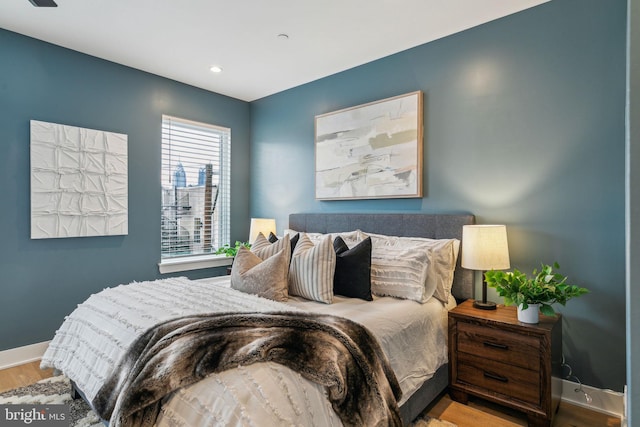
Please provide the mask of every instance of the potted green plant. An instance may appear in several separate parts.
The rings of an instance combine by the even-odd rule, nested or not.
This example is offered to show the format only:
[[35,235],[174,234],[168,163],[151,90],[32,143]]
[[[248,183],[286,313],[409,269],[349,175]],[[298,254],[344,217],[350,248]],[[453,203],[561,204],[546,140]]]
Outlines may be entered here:
[[224,254],[228,257],[235,257],[236,254],[240,247],[243,246],[247,248],[251,248],[251,244],[247,242],[236,241],[234,246],[230,246],[229,244],[226,244],[216,250],[215,254]]
[[567,283],[567,277],[553,271],[561,268],[556,261],[553,266],[542,264],[540,271],[534,269],[532,278],[516,269],[512,272],[496,271],[486,271],[485,278],[487,285],[496,289],[498,295],[504,298],[506,305],[516,305],[518,309],[518,320],[527,323],[539,323],[539,311],[546,315],[554,316],[555,314],[552,304],[557,303],[564,305],[570,299],[590,292],[585,288]]

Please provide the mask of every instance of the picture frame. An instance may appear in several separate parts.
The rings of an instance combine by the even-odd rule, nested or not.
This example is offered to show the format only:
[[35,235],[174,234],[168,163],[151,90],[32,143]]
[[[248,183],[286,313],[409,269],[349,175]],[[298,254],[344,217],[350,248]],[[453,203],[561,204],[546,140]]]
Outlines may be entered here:
[[423,196],[423,95],[421,90],[315,116],[315,199],[320,200],[343,200],[399,198],[419,198]]

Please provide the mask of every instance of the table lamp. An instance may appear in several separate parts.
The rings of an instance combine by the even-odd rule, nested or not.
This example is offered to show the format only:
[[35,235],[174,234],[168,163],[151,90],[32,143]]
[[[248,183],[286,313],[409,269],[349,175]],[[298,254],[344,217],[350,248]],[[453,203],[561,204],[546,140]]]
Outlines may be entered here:
[[469,269],[482,271],[482,301],[474,301],[474,307],[480,309],[491,310],[496,308],[496,303],[487,300],[487,285],[484,276],[484,272],[490,270],[502,270],[510,268],[510,264],[506,229],[506,225],[464,225],[462,234],[461,267]]
[[275,236],[276,232],[276,224],[275,219],[267,218],[251,218],[250,230],[249,237],[249,243],[253,244],[259,233],[263,234],[265,238],[269,238],[269,233],[272,232]]

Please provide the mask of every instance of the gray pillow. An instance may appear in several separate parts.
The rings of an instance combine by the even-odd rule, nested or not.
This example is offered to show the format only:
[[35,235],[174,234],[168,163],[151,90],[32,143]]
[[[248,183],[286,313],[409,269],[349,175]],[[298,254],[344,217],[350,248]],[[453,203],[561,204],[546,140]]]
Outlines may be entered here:
[[290,249],[287,244],[287,248],[280,251],[263,261],[260,257],[243,247],[239,249],[232,266],[231,277],[231,287],[242,292],[253,294],[276,301],[286,301],[288,298],[288,287],[289,255]]

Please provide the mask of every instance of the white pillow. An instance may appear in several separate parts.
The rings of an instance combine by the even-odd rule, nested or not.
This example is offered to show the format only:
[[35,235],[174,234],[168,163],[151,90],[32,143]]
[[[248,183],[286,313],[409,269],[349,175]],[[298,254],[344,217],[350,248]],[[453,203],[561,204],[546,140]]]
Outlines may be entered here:
[[[420,254],[425,254],[427,261],[426,274],[422,289],[416,284],[417,276],[413,274],[410,283],[414,290],[413,299],[420,302],[424,302],[432,296],[446,304],[449,300],[460,243],[458,239],[432,239],[413,237],[402,237],[363,233],[372,237],[372,292],[377,293],[374,284],[374,265],[389,257],[397,257],[397,251],[407,251],[408,261],[419,263],[424,261]],[[416,264],[410,267],[414,270],[418,270],[420,266]],[[402,272],[407,270],[400,266]],[[406,294],[406,290],[398,293]],[[386,276],[393,273],[385,272]],[[389,288],[384,291],[389,293]]]
[[430,249],[430,260],[431,270],[427,277],[427,286],[429,286],[429,282],[436,282],[433,296],[439,300],[444,304],[448,304],[450,299],[456,265],[460,246],[460,241],[456,239],[424,239],[429,241]]
[[[355,230],[347,232],[327,233],[310,233],[304,232],[307,236],[314,244],[318,244],[322,239],[328,236],[330,237],[332,242],[334,241],[336,237],[340,236],[343,240],[347,246],[351,247],[356,245],[368,237],[363,234],[361,230]],[[299,232],[292,229],[285,229],[284,234],[291,237],[295,236]]]
[[310,240],[306,233],[301,233],[300,238],[295,248],[291,259],[289,271],[289,294],[301,296],[307,299],[331,304],[333,297],[333,279],[335,271],[336,257],[331,237],[327,236],[316,245]]
[[389,296],[406,299],[410,299],[422,303],[427,301],[433,293],[433,289],[427,290],[425,286],[429,268],[429,259],[426,251],[421,251],[410,248],[376,246],[372,241],[371,270],[371,291],[378,296]]

